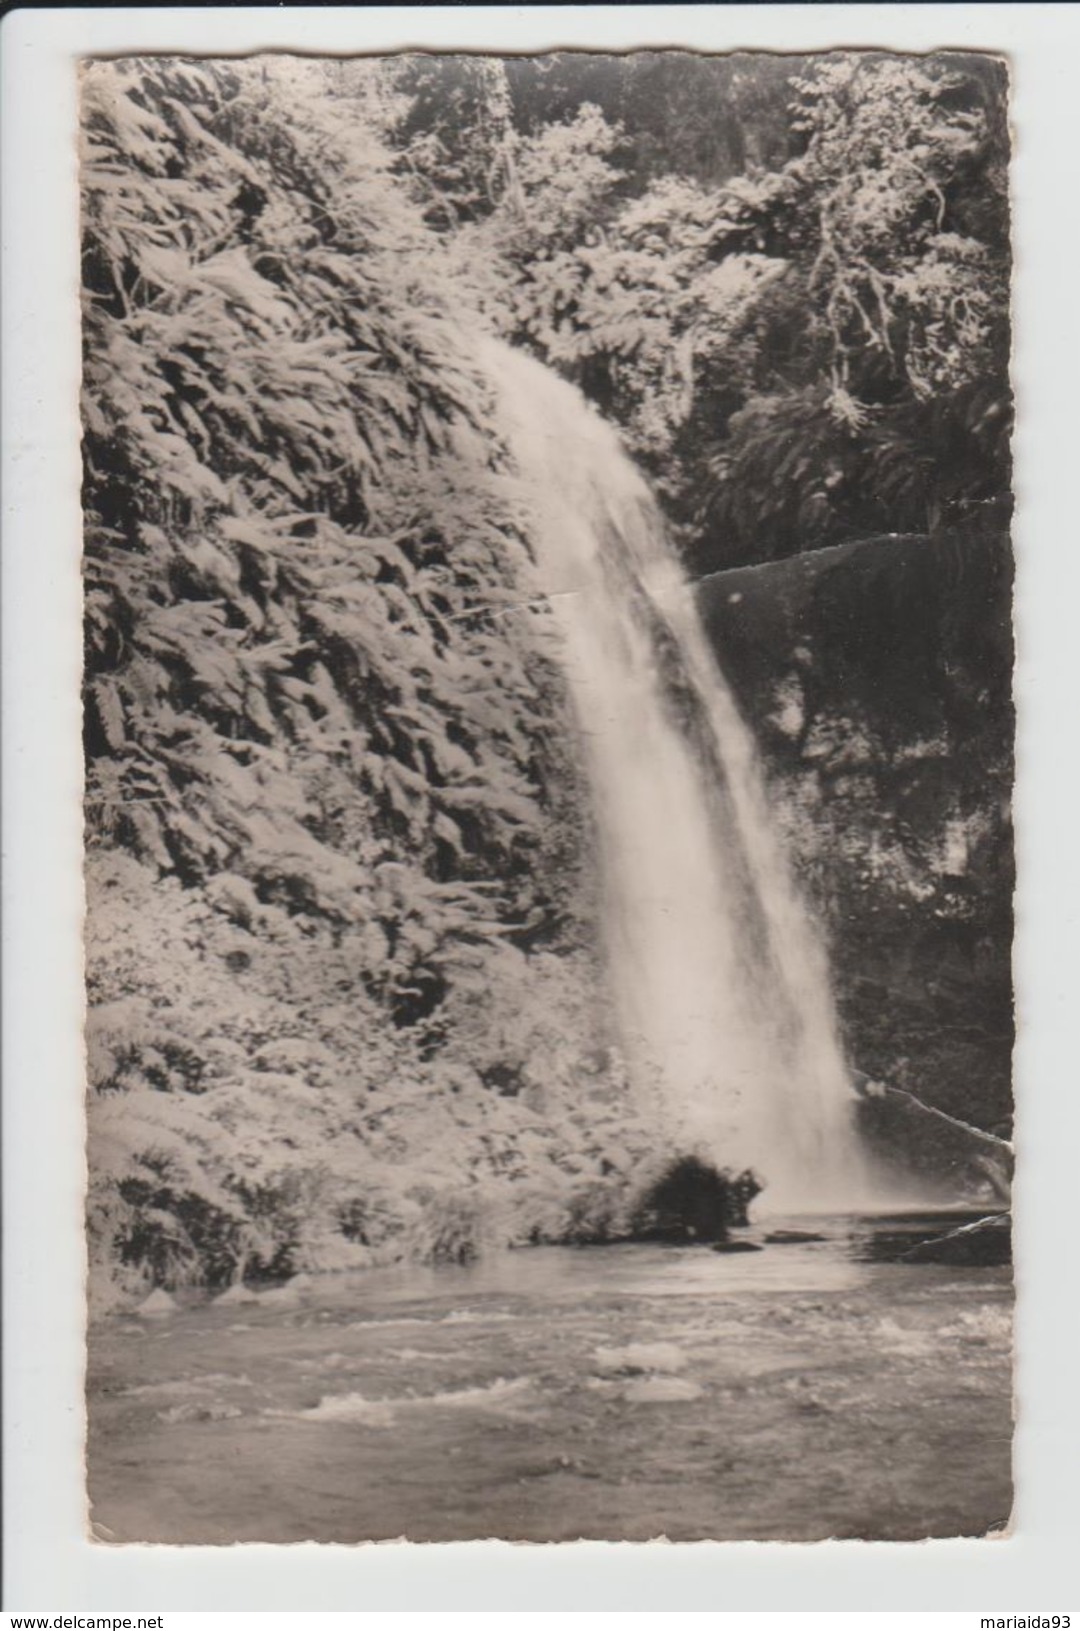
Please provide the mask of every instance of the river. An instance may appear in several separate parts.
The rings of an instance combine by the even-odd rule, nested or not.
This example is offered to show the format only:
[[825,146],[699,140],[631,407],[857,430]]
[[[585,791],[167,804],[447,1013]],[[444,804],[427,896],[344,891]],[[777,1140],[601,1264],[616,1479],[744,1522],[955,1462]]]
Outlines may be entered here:
[[91,1328],[89,1390],[92,1517],[101,1540],[178,1542],[517,1539],[902,1539],[984,1533],[1008,1520],[1011,1504],[1011,1270],[1003,1267],[954,1268],[897,1261],[907,1239],[924,1238],[927,1220],[787,1219],[825,1238],[734,1255],[652,1245],[529,1248],[462,1267],[401,1267],[290,1284],[248,1300],[190,1298],[162,1317],[112,1316]]

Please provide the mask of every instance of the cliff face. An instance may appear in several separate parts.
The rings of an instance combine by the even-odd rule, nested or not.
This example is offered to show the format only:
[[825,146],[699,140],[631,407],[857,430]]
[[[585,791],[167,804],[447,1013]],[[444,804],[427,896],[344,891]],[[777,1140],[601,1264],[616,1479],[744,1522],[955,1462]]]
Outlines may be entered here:
[[699,600],[714,647],[757,734],[805,887],[818,904],[828,930],[839,1005],[854,1066],[976,1126],[1007,1136],[1011,1114],[1011,906],[1013,871],[1009,806],[1012,777],[1011,554],[1007,538],[989,529],[948,535],[884,537],[716,575],[700,584]]

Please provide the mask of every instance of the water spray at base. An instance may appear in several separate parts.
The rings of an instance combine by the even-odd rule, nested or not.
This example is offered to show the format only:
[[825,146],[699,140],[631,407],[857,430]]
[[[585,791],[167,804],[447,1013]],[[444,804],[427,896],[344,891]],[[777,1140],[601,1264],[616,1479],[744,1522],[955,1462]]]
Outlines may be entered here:
[[867,1204],[872,1188],[854,1129],[854,1099],[838,1033],[824,950],[791,876],[751,739],[711,652],[655,501],[612,430],[574,389],[536,361],[490,341],[483,356],[499,392],[508,442],[524,486],[540,577],[558,626],[566,679],[581,732],[600,852],[604,944],[620,1035],[638,1109],[652,1115],[666,1145],[730,1167],[753,1167],[766,1178],[769,1208],[841,1210]]

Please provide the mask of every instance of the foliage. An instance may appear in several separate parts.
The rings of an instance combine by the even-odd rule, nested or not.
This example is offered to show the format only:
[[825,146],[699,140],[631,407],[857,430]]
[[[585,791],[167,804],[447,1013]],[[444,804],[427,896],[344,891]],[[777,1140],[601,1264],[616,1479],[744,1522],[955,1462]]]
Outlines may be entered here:
[[583,102],[597,106],[607,122],[623,131],[616,160],[623,175],[619,192],[636,197],[663,176],[679,175],[708,187],[720,185],[748,172],[772,169],[791,156],[791,143],[785,117],[792,78],[805,68],[806,59],[787,55],[731,53],[723,56],[670,50],[617,55],[578,53],[507,59],[505,69],[511,89],[515,129],[531,136],[546,125],[569,121]]
[[[377,1118],[356,1118],[369,1092],[395,1094],[435,1128],[438,1067],[455,982],[504,945],[559,945],[571,907],[572,876],[552,877],[551,856],[568,854],[551,817],[572,778],[542,625],[525,610],[508,623],[498,612],[531,599],[529,555],[500,494],[487,388],[472,369],[446,282],[444,249],[402,194],[372,132],[348,139],[367,104],[352,84],[343,103],[319,66],[280,61],[213,66],[166,59],[91,65],[84,76],[86,731],[89,840],[103,862],[90,873],[94,1211],[101,1249],[169,1284],[351,1259],[400,1235],[425,1206],[401,1191],[363,1224]],[[466,1166],[486,1157],[457,1128],[449,1158]]]
[[[418,186],[429,221],[454,228],[486,214],[499,194],[512,183],[510,94],[504,62],[490,57],[405,56],[390,67],[389,78],[399,98],[396,114],[388,123],[388,131],[407,155],[406,171]],[[352,64],[353,75],[367,77],[369,66]]]
[[769,223],[788,255],[788,274],[772,286],[759,314],[764,338],[745,404],[734,413],[712,459],[711,524],[728,534],[741,556],[754,545],[747,522],[764,533],[764,553],[777,554],[882,530],[924,530],[959,519],[970,506],[1004,498],[1008,483],[1007,229],[999,104],[978,100],[979,80],[904,59],[847,59],[828,60],[796,85],[801,101],[797,124],[809,138],[806,152],[785,168],[780,218]]
[[[480,1244],[565,1234],[587,1193],[624,1193],[653,1139],[626,1109],[617,1062],[598,1048],[590,959],[504,949],[496,959],[462,945],[447,997],[446,1044],[433,1052],[418,1026],[396,1027],[357,976],[352,947],[327,920],[298,933],[280,907],[238,921],[236,879],[221,877],[219,889],[189,888],[124,854],[101,850],[90,859],[88,936],[91,1090],[91,1222],[96,1259],[170,1285],[278,1277],[300,1270],[340,1269],[411,1256],[463,1259]],[[540,1014],[560,1014],[560,1032],[538,1056],[531,1052]],[[167,1065],[177,1035],[184,1036],[179,1065]]]
[[[446,936],[470,930],[483,939],[496,913],[480,875],[489,855],[523,875],[538,811],[529,774],[542,661],[492,635],[486,613],[528,562],[485,482],[487,451],[475,428],[485,406],[429,267],[423,276],[425,239],[375,165],[353,174],[344,158],[340,197],[323,198],[327,154],[319,101],[270,122],[277,151],[260,160],[270,86],[253,71],[132,66],[87,78],[87,248],[87,721],[95,830],[191,882],[223,869],[249,876],[257,901],[367,929],[402,992]],[[414,911],[425,917],[433,939],[421,948],[407,926]],[[507,699],[496,724],[490,698]]]
[[[489,265],[487,304],[505,331],[569,374],[624,426],[630,446],[649,466],[699,570],[781,555],[879,531],[927,530],[954,523],[974,505],[1004,504],[1008,478],[1006,131],[1002,66],[984,58],[921,59],[848,53],[808,59],[725,59],[724,66],[663,54],[616,62],[553,57],[542,69],[508,65],[512,104],[501,90],[503,169],[516,183],[495,190],[458,238]],[[725,150],[687,140],[680,107]],[[721,137],[732,118],[744,134],[740,144]]]

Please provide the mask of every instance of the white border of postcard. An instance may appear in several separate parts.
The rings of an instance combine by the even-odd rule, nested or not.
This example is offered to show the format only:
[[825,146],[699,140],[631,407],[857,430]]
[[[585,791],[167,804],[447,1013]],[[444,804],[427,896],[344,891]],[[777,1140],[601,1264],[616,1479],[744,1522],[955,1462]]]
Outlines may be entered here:
[[[1080,540],[1077,536],[1077,392],[1080,381],[1080,116],[1080,11],[1070,5],[721,5],[716,6],[66,9],[10,11],[0,30],[3,158],[3,613],[5,1609],[50,1614],[192,1610],[965,1610],[1012,1616],[1080,1608],[1074,1557],[1079,1530],[1075,1195],[1080,1141],[1074,974],[1080,968],[1074,646],[1080,647]],[[440,1546],[112,1547],[86,1540],[82,1471],[82,1137],[80,800],[77,218],[74,69],[78,56],[145,51],[224,54],[271,48],[323,52],[382,52],[408,47],[505,51],[678,45],[705,50],[858,47],[991,49],[1010,57],[1013,77],[1016,310],[1019,783],[1018,1087],[1018,1499],[1010,1537],[908,1544],[882,1543],[515,1546],[492,1542]]]

